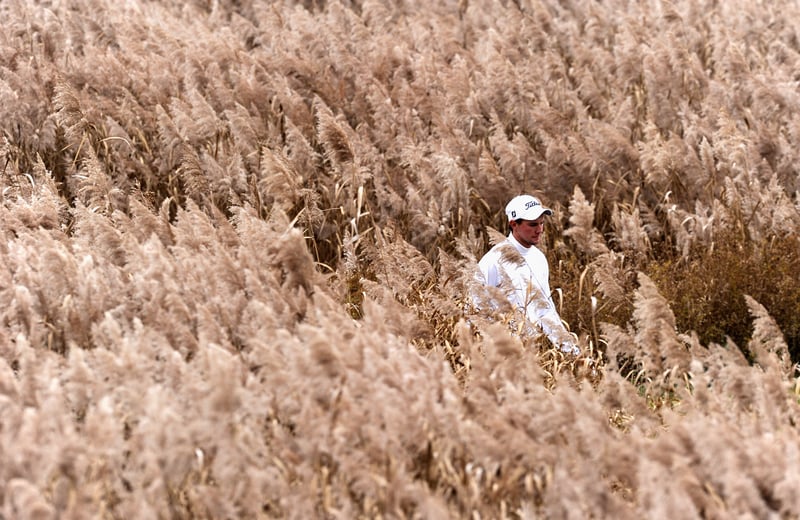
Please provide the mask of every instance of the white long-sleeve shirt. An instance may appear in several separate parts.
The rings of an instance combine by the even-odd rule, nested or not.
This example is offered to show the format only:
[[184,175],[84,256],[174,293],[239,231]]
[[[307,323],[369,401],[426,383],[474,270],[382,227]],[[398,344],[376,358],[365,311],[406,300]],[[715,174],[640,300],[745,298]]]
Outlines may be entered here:
[[485,284],[494,287],[500,288],[512,304],[525,314],[526,318],[532,323],[538,324],[553,344],[568,352],[577,353],[572,337],[563,325],[552,298],[549,283],[549,266],[545,255],[536,247],[525,248],[510,233],[506,240],[496,245],[483,256],[478,264]]

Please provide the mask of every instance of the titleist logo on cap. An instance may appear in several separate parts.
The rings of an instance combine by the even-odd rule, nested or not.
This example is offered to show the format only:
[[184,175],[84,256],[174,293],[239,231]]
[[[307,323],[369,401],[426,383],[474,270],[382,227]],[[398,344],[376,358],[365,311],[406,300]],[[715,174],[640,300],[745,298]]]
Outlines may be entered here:
[[[524,209],[527,210],[537,206],[538,206],[542,205],[537,201],[533,200],[526,203]],[[512,218],[516,218],[517,214],[516,210],[512,210],[511,212],[511,216]]]

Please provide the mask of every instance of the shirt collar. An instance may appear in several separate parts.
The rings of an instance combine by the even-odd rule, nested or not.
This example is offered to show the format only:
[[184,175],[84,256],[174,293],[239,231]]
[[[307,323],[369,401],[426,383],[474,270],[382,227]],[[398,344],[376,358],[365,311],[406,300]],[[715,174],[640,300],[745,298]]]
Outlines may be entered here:
[[508,241],[518,250],[520,254],[524,256],[529,252],[531,248],[527,248],[517,241],[511,232],[508,236]]

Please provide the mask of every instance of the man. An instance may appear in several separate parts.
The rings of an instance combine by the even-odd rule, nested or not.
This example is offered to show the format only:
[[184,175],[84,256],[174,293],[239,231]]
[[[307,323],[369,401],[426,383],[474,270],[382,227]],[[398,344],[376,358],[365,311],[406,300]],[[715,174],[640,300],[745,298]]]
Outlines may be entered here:
[[488,286],[500,288],[513,306],[523,312],[529,322],[538,325],[554,345],[560,348],[563,352],[575,355],[581,353],[572,336],[562,322],[551,297],[549,282],[549,266],[546,256],[536,247],[542,239],[545,216],[553,215],[552,210],[542,206],[540,200],[530,195],[520,195],[512,199],[505,208],[511,230],[507,239],[496,245],[481,258],[479,266],[484,282]]

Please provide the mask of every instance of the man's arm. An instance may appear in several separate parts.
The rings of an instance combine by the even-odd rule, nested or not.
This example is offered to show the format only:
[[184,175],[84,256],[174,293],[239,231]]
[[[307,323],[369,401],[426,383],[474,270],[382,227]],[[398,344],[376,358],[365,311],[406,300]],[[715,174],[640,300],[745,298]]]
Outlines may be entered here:
[[539,325],[552,344],[558,347],[561,351],[569,354],[578,355],[580,351],[573,336],[565,327],[549,294],[545,294],[542,287],[537,286],[532,280],[526,290],[526,302],[525,309],[528,320]]

